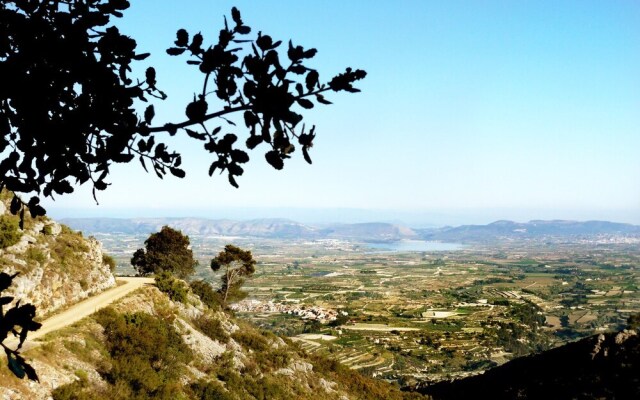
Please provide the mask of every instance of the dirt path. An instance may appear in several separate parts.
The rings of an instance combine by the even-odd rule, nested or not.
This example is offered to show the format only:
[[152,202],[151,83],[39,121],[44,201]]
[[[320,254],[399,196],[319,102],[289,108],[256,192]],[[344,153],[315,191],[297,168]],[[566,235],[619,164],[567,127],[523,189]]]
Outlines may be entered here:
[[[74,323],[125,296],[131,292],[147,284],[153,284],[154,278],[124,277],[118,277],[117,281],[124,281],[125,283],[107,290],[97,295],[90,297],[51,317],[43,321],[41,321],[43,325],[38,331],[30,332],[24,346],[25,350],[39,345],[33,341],[51,332],[61,329]],[[14,348],[17,346],[18,342],[17,338],[10,337],[5,342],[9,347]]]

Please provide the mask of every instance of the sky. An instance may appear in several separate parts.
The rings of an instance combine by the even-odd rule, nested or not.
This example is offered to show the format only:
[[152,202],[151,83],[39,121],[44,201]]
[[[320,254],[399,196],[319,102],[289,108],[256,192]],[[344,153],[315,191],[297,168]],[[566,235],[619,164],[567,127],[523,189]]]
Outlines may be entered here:
[[212,157],[198,143],[178,135],[165,142],[182,153],[187,177],[158,179],[135,163],[114,167],[109,189],[99,193],[97,206],[87,187],[45,204],[53,217],[96,216],[124,217],[147,216],[195,216],[217,218],[287,217],[310,222],[402,221],[411,225],[485,223],[502,218],[523,221],[534,219],[602,219],[640,224],[640,2],[636,1],[332,1],[181,1],[136,1],[115,24],[138,42],[139,51],[153,53],[133,71],[141,76],[149,64],[158,70],[158,86],[170,96],[165,102],[156,102],[156,123],[184,120],[184,107],[202,86],[202,75],[183,58],[166,55],[179,27],[204,34],[205,43],[214,41],[232,6],[238,6],[247,25],[272,37],[319,49],[311,64],[325,80],[349,67],[364,69],[368,74],[357,94],[333,93],[327,97],[335,104],[303,112],[307,125],[315,125],[318,134],[311,152],[313,165],[306,164],[299,153],[279,172],[268,166],[258,146],[239,181],[240,189],[231,188],[224,176],[207,176]]

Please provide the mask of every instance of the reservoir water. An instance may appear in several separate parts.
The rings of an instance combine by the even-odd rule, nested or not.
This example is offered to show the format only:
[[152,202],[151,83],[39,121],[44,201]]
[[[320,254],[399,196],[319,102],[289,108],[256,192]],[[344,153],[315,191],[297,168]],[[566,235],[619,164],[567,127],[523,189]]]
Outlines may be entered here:
[[458,243],[450,243],[436,242],[417,240],[400,240],[402,241],[390,242],[369,242],[364,245],[376,251],[408,252],[437,251],[453,251],[462,249],[466,246]]

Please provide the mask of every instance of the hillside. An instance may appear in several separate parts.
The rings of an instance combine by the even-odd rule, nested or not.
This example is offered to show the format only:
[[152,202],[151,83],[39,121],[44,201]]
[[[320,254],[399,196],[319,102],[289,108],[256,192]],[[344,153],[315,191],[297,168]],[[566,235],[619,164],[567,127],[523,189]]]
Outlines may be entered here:
[[544,398],[563,399],[640,399],[640,337],[635,329],[616,333],[607,333],[594,336],[535,355],[519,358],[487,371],[483,374],[457,381],[440,383],[426,387],[419,388],[419,392],[433,396],[433,400],[460,399],[473,392],[474,398],[491,399],[540,399]]
[[37,315],[42,316],[81,300],[95,293],[100,292],[117,284],[111,270],[116,264],[102,250],[101,244],[93,238],[86,238],[67,227],[45,217],[32,218],[26,212],[24,230],[18,230],[18,217],[9,213],[10,196],[4,190],[0,195],[0,233],[2,238],[0,248],[0,271],[12,275],[17,272],[20,274],[13,280],[13,285],[2,294],[15,297],[14,302],[31,303],[37,307]]
[[146,286],[115,304],[70,327],[46,336],[41,346],[27,352],[26,356],[40,375],[41,384],[25,382],[13,376],[6,368],[0,369],[0,377],[3,383],[0,394],[4,399],[47,399],[52,395],[54,400],[73,399],[278,399],[397,399],[420,398],[417,393],[403,393],[395,386],[368,378],[329,359],[308,354],[292,343],[270,333],[261,331],[213,307],[204,304],[190,291],[182,301],[174,301],[153,286]]

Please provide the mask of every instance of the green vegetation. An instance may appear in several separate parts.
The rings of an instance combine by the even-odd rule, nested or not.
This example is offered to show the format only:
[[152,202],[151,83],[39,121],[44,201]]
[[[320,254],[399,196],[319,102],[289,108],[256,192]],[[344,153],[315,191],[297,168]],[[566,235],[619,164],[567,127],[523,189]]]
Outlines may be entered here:
[[190,287],[193,293],[197,295],[203,303],[212,309],[220,309],[221,303],[220,294],[214,290],[210,284],[204,280],[197,280],[189,283]]
[[167,294],[171,300],[176,302],[187,303],[188,289],[187,285],[183,281],[176,279],[172,276],[171,272],[167,271],[163,271],[158,273],[155,277],[155,282],[158,289],[162,292]]
[[191,359],[192,355],[191,351],[184,343],[180,335],[170,323],[145,313],[119,314],[110,307],[97,312],[95,318],[103,327],[111,366],[102,372],[104,378],[110,385],[109,395],[104,397],[116,400],[123,399],[174,399],[184,397],[181,388],[180,379],[184,371],[183,365]]
[[112,273],[115,272],[116,267],[117,265],[115,259],[111,256],[105,253],[103,253],[102,260],[103,264],[104,264],[108,265],[110,270]]
[[254,259],[251,252],[243,250],[231,244],[225,246],[224,250],[211,260],[211,270],[216,271],[223,270],[222,281],[222,285],[219,291],[222,298],[222,304],[224,308],[229,301],[238,301],[247,296],[246,293],[240,290],[245,278],[254,275],[256,262]]
[[19,221],[17,217],[10,216],[4,215],[0,215],[0,249],[6,248],[18,243],[22,235],[22,233],[19,228]]
[[193,321],[195,325],[199,330],[210,338],[218,341],[223,343],[227,343],[230,338],[219,319],[217,319],[212,316],[206,314],[197,318]]
[[193,253],[190,247],[189,237],[185,235],[180,231],[167,226],[163,226],[160,232],[151,234],[145,242],[145,249],[138,249],[133,255],[131,259],[131,263],[142,276],[153,274],[158,274],[164,271],[167,271],[181,278],[186,278],[194,272],[197,261],[193,258]]

